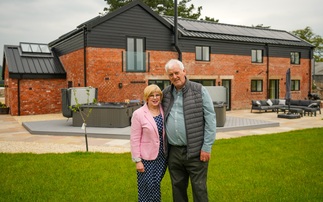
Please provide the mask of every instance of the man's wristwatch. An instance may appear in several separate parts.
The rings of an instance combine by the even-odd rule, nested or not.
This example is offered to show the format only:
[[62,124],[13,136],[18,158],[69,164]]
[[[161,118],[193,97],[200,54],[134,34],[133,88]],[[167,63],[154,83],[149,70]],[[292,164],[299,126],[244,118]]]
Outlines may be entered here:
[[141,162],[141,158],[132,158],[132,161],[136,163]]

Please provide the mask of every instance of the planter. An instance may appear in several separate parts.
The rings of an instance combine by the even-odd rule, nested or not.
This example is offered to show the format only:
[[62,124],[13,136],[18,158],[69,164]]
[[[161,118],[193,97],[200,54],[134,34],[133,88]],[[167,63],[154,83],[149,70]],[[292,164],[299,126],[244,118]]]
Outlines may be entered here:
[[0,108],[0,114],[9,114],[9,107],[7,108]]

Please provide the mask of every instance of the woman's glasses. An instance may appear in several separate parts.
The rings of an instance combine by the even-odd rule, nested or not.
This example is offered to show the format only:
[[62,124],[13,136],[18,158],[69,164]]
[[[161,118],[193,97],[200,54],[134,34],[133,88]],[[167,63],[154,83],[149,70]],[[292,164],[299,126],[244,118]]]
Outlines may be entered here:
[[154,94],[156,95],[151,94],[150,96],[149,94],[149,98],[158,98],[162,95],[158,94]]

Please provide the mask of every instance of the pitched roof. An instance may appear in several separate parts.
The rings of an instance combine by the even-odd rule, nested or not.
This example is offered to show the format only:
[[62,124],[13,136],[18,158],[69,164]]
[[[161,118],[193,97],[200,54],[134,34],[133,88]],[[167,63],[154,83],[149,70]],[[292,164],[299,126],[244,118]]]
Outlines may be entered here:
[[[311,44],[286,31],[281,30],[235,25],[226,24],[207,21],[181,18],[179,16],[178,21],[178,29],[180,37],[187,37],[208,39],[215,40],[230,41],[254,43],[295,46],[308,47],[315,47]],[[72,36],[81,31],[85,27],[89,30],[114,17],[119,15],[128,10],[136,6],[140,6],[152,16],[171,29],[174,27],[174,16],[161,16],[145,4],[140,1],[135,0],[130,3],[118,9],[103,16],[98,16],[87,21],[81,24],[74,30],[66,34],[51,42],[50,45],[51,46]]]
[[[282,45],[301,46],[314,47],[313,45],[297,37],[286,31],[263,28],[233,25],[200,20],[187,19],[183,18],[178,18],[178,30],[180,34],[184,37],[206,38],[211,39],[223,40],[232,41],[247,42],[258,43],[273,44]],[[163,16],[164,19],[172,25],[174,25],[174,16]]]
[[10,78],[21,78],[19,79],[26,78],[66,78],[66,73],[60,61],[56,55],[49,50],[45,52],[37,51],[31,52],[33,51],[23,51],[21,46],[5,45],[4,48],[5,59],[6,59]]

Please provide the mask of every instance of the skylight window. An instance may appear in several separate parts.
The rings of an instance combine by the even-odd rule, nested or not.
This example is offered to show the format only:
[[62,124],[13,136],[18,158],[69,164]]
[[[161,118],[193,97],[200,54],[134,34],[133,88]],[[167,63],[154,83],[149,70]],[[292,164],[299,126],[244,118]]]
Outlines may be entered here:
[[43,44],[29,43],[20,43],[20,46],[22,50],[22,52],[37,53],[51,53],[49,49],[47,44]]

